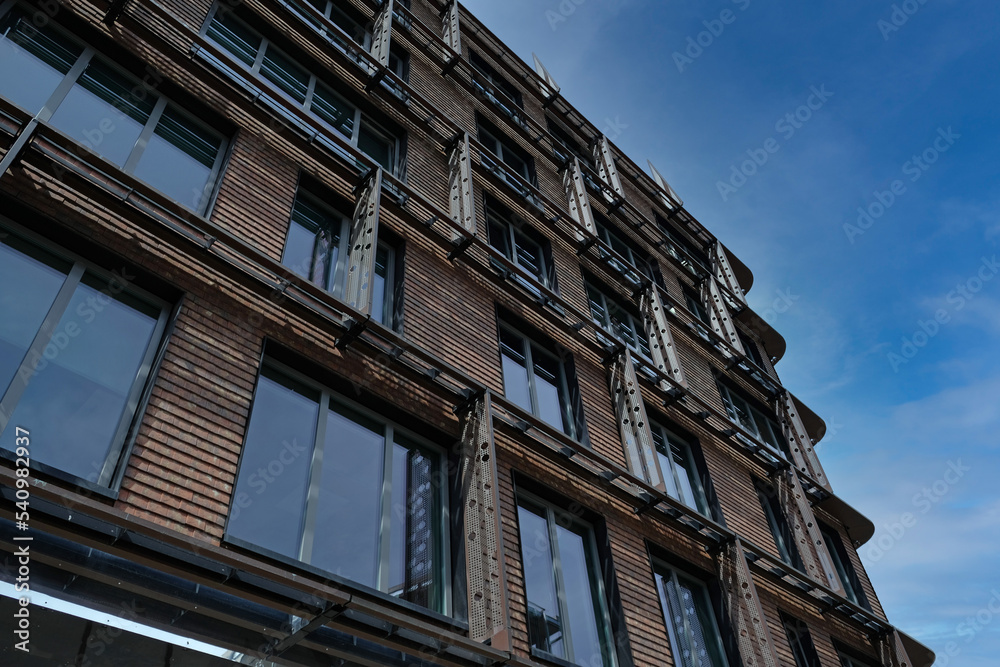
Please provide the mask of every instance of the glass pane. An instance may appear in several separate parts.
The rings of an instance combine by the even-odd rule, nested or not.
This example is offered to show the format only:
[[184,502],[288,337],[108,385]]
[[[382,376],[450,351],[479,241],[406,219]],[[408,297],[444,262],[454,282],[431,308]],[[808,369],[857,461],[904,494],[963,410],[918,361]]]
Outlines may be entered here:
[[605,308],[603,295],[594,288],[588,284],[585,284],[589,305],[592,316],[594,322],[606,328],[610,328],[610,321]]
[[506,146],[503,146],[503,154],[502,158],[504,163],[519,176],[526,180],[530,180],[530,175],[527,162],[526,162],[512,150]]
[[510,246],[510,241],[507,227],[505,223],[498,222],[489,215],[488,225],[489,241],[492,247],[500,251],[503,255],[509,259],[513,259]]
[[688,445],[671,441],[670,445],[671,453],[674,464],[681,502],[698,511],[703,510],[699,501],[699,494],[695,491],[698,487],[697,474],[693,464]]
[[0,243],[0,311],[4,314],[0,320],[0,398],[7,389],[65,280],[70,265],[11,237]]
[[543,277],[543,270],[542,249],[538,244],[519,232],[515,232],[514,238],[517,256],[517,263],[527,271],[541,280]]
[[667,437],[664,432],[660,427],[654,425],[651,430],[653,439],[653,443],[656,451],[658,460],[665,484],[667,493],[673,498],[680,500],[680,493],[677,487],[676,480],[676,475],[673,468],[673,459],[669,452],[669,445],[667,441]]
[[[28,428],[33,434],[32,454],[35,459],[78,477],[97,483],[113,445],[115,435],[161,311],[121,292],[118,282],[112,285],[86,274],[70,301],[45,352],[45,361],[38,366],[12,416],[11,423]],[[14,428],[8,428],[3,437],[4,447],[13,448]]]
[[373,287],[372,319],[383,325],[392,321],[391,312],[386,312],[391,309],[391,296],[387,282],[390,269],[390,262],[391,252],[387,246],[380,244],[376,253],[375,268],[375,275]]
[[145,88],[99,61],[94,60],[87,68],[51,118],[52,125],[107,160],[119,166],[124,166],[156,102],[156,97],[148,93]]
[[527,595],[529,636],[532,646],[560,657],[566,657],[563,641],[562,622],[555,586],[553,560],[551,552],[548,528],[545,518],[524,507],[519,505],[518,514],[522,558],[524,565],[525,586]]
[[308,90],[310,74],[272,47],[268,47],[261,64],[260,71],[261,75],[272,82],[298,102],[304,102]]
[[241,459],[239,476],[234,492],[228,534],[289,558],[299,559],[310,467],[312,462],[319,407],[319,394],[294,382],[265,367],[258,381],[249,425]]
[[39,29],[18,11],[13,11],[0,22],[0,96],[31,113],[39,111],[82,53],[82,48],[61,36],[49,26]]
[[363,123],[359,131],[358,144],[358,149],[373,159],[391,174],[394,170],[394,142],[376,132]]
[[328,416],[318,503],[318,512],[312,554],[309,562],[325,570],[372,588],[378,588],[378,568],[385,441],[384,426],[340,406],[331,406]]
[[[261,37],[233,16],[231,10],[217,13],[207,31],[207,36],[212,39],[249,67],[254,65],[261,43]],[[221,20],[219,14],[222,14]]]
[[589,567],[589,550],[586,546],[584,536],[558,525],[556,531],[557,535],[562,576],[565,589],[566,606],[573,648],[573,662],[582,665],[598,665],[607,664],[603,659],[602,643],[603,608],[598,591],[593,583]]
[[168,105],[164,111],[134,171],[136,177],[148,183],[177,202],[196,211],[204,209],[211,192],[212,184],[209,179],[222,143],[217,135],[199,126]]
[[706,622],[706,610],[700,609],[706,601],[703,589],[696,588],[689,582],[657,574],[657,581],[661,588],[661,599],[666,598],[665,610],[672,628],[675,641],[673,654],[678,664],[684,667],[720,667],[724,664],[716,656],[706,642],[714,643],[716,639],[712,634],[714,627]]
[[434,480],[437,470],[435,458],[423,452],[417,447],[398,439],[394,444],[392,489],[389,593],[425,607],[438,608],[437,586],[439,525],[437,521],[439,513]]
[[297,275],[301,276],[313,284],[329,291],[333,291],[333,277],[339,251],[341,222],[326,214],[309,202],[306,198],[298,196],[294,205],[288,233],[281,263]]
[[561,372],[560,363],[554,358],[548,356],[536,348],[533,348],[534,375],[536,395],[538,408],[537,416],[544,421],[566,432],[567,427],[564,421],[564,404],[561,386]]
[[504,390],[505,397],[518,406],[530,411],[532,410],[524,348],[525,341],[518,336],[501,328],[500,336]]
[[311,102],[311,110],[323,120],[349,140],[353,136],[356,109],[346,102],[324,84],[317,82]]

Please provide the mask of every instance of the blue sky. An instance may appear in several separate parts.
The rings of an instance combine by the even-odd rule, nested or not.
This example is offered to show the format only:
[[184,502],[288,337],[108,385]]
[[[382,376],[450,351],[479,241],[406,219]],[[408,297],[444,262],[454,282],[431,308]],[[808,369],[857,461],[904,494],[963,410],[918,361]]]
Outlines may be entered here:
[[[1000,653],[1000,616],[988,610],[1000,606],[1000,496],[997,492],[1000,467],[1000,268],[992,260],[1000,254],[1000,38],[1000,3],[983,0],[912,0],[893,2],[846,0],[835,3],[766,3],[761,0],[664,2],[640,0],[466,0],[465,5],[528,62],[536,51],[572,103],[600,127],[621,128],[615,142],[641,166],[650,157],[694,215],[750,266],[757,278],[749,300],[788,339],[788,353],[777,367],[784,383],[826,420],[831,430],[819,450],[836,492],[876,522],[876,537],[860,551],[891,621],[937,650],[939,665],[994,666]],[[744,181],[733,177],[733,167],[753,173]],[[908,526],[891,529],[908,512]],[[859,206],[872,217],[859,219]]]

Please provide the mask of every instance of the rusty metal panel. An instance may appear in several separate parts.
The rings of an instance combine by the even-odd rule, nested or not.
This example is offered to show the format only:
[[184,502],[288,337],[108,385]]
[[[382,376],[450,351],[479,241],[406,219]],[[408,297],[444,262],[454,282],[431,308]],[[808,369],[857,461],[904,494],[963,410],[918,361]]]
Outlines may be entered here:
[[[589,196],[579,159],[574,157],[564,170],[563,179],[570,212],[574,220],[582,226],[591,236],[596,236],[596,228]],[[580,236],[578,233],[578,240],[583,240]]]
[[[651,285],[640,295],[640,312],[642,316],[649,344],[651,355],[659,370],[686,388],[687,384],[672,335],[665,307],[655,285]],[[666,382],[661,382],[661,388],[665,391],[670,388]]]
[[608,367],[610,386],[620,432],[629,467],[633,473],[644,479],[651,485],[665,491],[665,485],[653,445],[652,436],[635,369],[629,352],[625,349]]
[[453,220],[458,223],[470,233],[476,234],[477,230],[476,212],[474,202],[472,165],[469,133],[465,132],[456,142],[449,159],[450,212]]
[[793,454],[795,465],[811,476],[829,491],[831,488],[818,457],[815,452],[812,441],[800,417],[790,394],[785,390],[778,398],[779,410],[784,431]]
[[351,227],[349,244],[348,269],[344,298],[348,305],[366,315],[371,313],[374,282],[374,267],[377,250],[378,229],[383,172],[380,167],[370,171],[357,188],[356,204]]
[[708,275],[702,285],[702,296],[708,307],[712,327],[730,346],[742,355],[746,355],[733,321],[714,276]]
[[624,197],[624,192],[610,146],[609,142],[606,136],[602,134],[597,139],[593,148],[595,160],[601,180],[615,193],[620,197]]
[[464,522],[469,627],[470,638],[476,641],[489,642],[494,649],[508,650],[510,645],[510,621],[504,560],[496,462],[496,454],[492,418],[491,394],[487,389],[472,405],[464,416],[461,465],[462,485],[461,505]]
[[380,64],[384,68],[389,66],[390,49],[394,7],[394,0],[384,0],[380,9],[375,17],[372,32],[372,41],[371,54]]
[[745,294],[738,281],[727,258],[725,250],[717,240],[712,249],[712,259],[715,276],[725,287],[737,297],[742,304],[747,305]]
[[443,33],[443,38],[446,43],[454,53],[456,58],[460,58],[462,53],[460,29],[459,6],[458,0],[451,0],[443,11],[442,15]]
[[735,631],[743,667],[779,667],[779,663],[763,611],[744,552],[742,543],[737,537],[716,554],[716,562],[723,593],[723,599],[727,614]]

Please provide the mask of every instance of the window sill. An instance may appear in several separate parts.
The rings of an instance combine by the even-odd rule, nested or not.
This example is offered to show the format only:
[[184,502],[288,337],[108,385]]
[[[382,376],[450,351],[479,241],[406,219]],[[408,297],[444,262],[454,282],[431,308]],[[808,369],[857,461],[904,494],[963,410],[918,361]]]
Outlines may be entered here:
[[[119,491],[117,484],[113,486],[102,486],[90,481],[36,460],[32,458],[30,466],[35,483],[47,483],[46,478],[71,486],[73,490],[87,497],[97,496],[105,500],[114,501],[118,499]],[[12,467],[17,458],[15,453],[9,450],[0,448],[0,459],[9,462]]]
[[223,538],[222,543],[224,547],[237,549],[258,557],[272,560],[286,567],[293,574],[292,570],[298,570],[308,575],[316,577],[349,593],[376,599],[381,603],[397,607],[405,613],[422,617],[426,620],[453,632],[467,634],[469,630],[469,623],[401,599],[379,590],[377,590],[303,562],[260,547],[254,544],[227,534]]

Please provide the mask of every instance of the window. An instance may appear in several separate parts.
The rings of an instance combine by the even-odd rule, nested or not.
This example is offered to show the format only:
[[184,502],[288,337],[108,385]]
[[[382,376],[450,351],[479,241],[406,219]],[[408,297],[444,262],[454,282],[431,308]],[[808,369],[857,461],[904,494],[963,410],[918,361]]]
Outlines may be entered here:
[[795,661],[795,667],[821,667],[821,663],[807,626],[804,622],[784,614],[780,613],[783,627]]
[[719,390],[728,415],[731,420],[749,432],[776,452],[782,452],[791,461],[791,454],[780,427],[772,417],[766,415],[751,404],[734,390],[723,384],[719,383]]
[[804,569],[800,554],[794,540],[794,536],[783,512],[776,488],[773,484],[754,479],[754,486],[770,530],[781,558],[785,563],[801,571]]
[[706,492],[702,483],[699,466],[696,461],[693,447],[688,441],[652,420],[650,424],[653,441],[668,494],[680,502],[703,515],[711,517],[712,515]]
[[593,278],[584,276],[584,284],[593,321],[614,335],[619,340],[633,350],[641,353],[647,357],[651,357],[648,339],[640,318],[615,299],[606,295],[610,290],[598,288]]
[[[554,290],[554,274],[548,241],[536,233],[520,218],[491,198],[487,197],[485,203],[489,243],[512,262],[533,276],[543,285]],[[525,286],[537,292],[530,284]]]
[[339,134],[353,146],[370,157],[390,173],[397,174],[400,168],[401,140],[362,114],[360,110],[341,96],[328,84],[276,48],[271,42],[235,17],[232,11],[215,13],[206,28],[205,35],[242,62],[251,74],[266,79],[284,93],[287,98],[317,118],[328,127]]
[[675,664],[681,667],[728,667],[715,614],[708,589],[704,583],[672,568],[657,564],[654,573],[662,610],[666,623]]
[[594,214],[597,236],[628,262],[629,266],[624,266],[616,258],[606,257],[610,266],[619,272],[623,273],[635,283],[641,282],[641,278],[634,275],[630,269],[637,269],[643,277],[662,285],[662,279],[655,273],[649,256],[632,243],[626,240],[611,229],[609,221],[595,211]]
[[32,467],[39,463],[48,471],[81,484],[111,487],[122,458],[127,432],[134,417],[168,318],[164,304],[129,284],[131,277],[124,268],[120,274],[108,274],[58,252],[45,250],[12,234],[0,239],[0,342],[0,446],[7,454],[16,451],[16,426],[30,430]]
[[689,239],[658,213],[653,212],[658,226],[667,238],[668,242],[664,247],[671,256],[692,273],[696,275],[704,271],[709,271],[711,263],[703,248]]
[[533,159],[510,139],[502,134],[489,123],[478,118],[478,139],[480,143],[503,163],[503,167],[495,163],[486,155],[481,156],[485,166],[495,171],[497,175],[518,191],[523,197],[531,198],[532,194],[513,179],[508,177],[508,172],[512,173],[533,185],[535,184]]
[[506,115],[520,124],[524,123],[522,118],[523,100],[520,91],[502,76],[476,52],[470,50],[470,63],[476,73],[472,78],[474,86]]
[[760,353],[760,349],[755,341],[738,329],[737,333],[744,349],[747,355],[753,363],[761,369],[765,369],[763,359]]
[[700,297],[696,292],[684,285],[682,288],[687,309],[701,322],[707,324],[710,322],[705,306]]
[[445,468],[442,451],[361,408],[267,360],[258,378],[227,530],[227,538],[294,561],[298,561],[440,613],[448,613],[445,590],[447,580],[445,486],[439,478]]
[[838,657],[840,661],[841,667],[875,667],[875,661],[873,660],[862,659],[847,653],[842,650],[838,650]]
[[852,602],[862,607],[870,610],[870,605],[861,586],[860,581],[842,541],[840,533],[829,526],[820,523],[819,527],[824,541],[826,545],[843,588],[845,597]]
[[579,438],[581,434],[575,420],[575,411],[570,400],[569,376],[565,363],[557,356],[506,324],[501,324],[499,333],[505,397],[510,401],[528,411],[543,421],[561,430],[571,437]]
[[[555,147],[556,154],[559,159],[564,161],[568,160],[573,156],[578,157],[582,164],[593,169],[593,158],[567,129],[550,117],[546,117],[546,122],[548,130],[557,143]],[[584,176],[589,180],[589,174]],[[566,150],[561,150],[560,146]]]
[[[348,266],[348,251],[351,220],[349,216],[339,213],[323,204],[320,198],[302,188],[296,195],[281,263],[298,276],[338,297],[342,297]],[[375,259],[375,285],[373,291],[372,320],[394,329],[398,324],[397,312],[401,304],[397,302],[401,279],[396,247],[380,238]]]
[[541,652],[580,665],[616,665],[609,618],[592,526],[579,519],[519,491],[518,496],[518,522],[527,601],[529,638],[533,653]]
[[204,125],[165,97],[155,93],[149,82],[139,80],[123,72],[93,49],[76,41],[51,24],[37,29],[28,15],[16,8],[0,19],[0,95],[29,112],[125,172],[143,181],[173,200],[198,213],[205,213],[221,171],[226,144],[220,134]]

